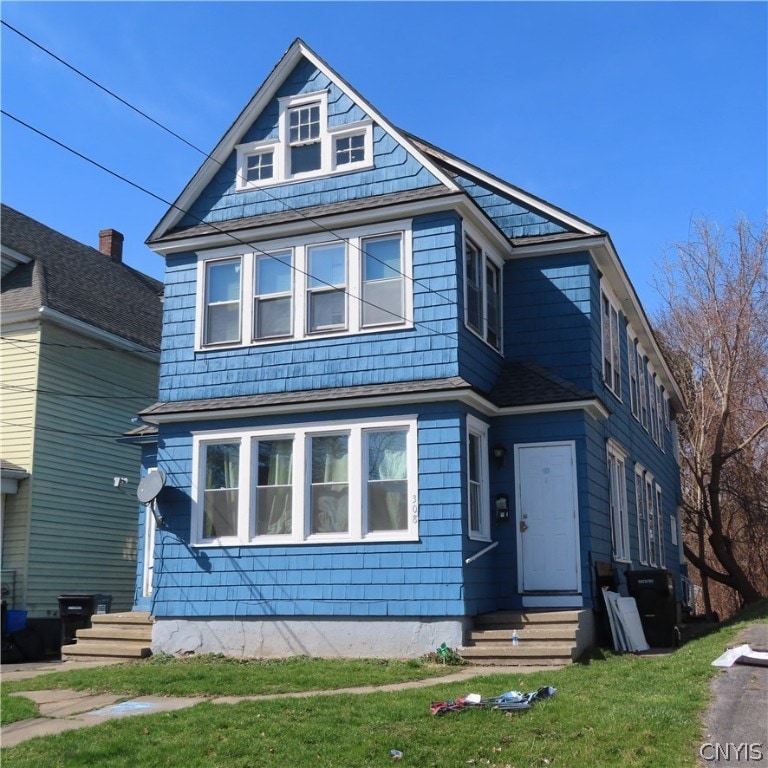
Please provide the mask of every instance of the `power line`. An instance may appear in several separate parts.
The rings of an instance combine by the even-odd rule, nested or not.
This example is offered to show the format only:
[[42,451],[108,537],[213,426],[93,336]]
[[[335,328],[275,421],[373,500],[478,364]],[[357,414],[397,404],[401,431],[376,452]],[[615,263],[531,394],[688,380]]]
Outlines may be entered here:
[[[3,25],[95,86],[155,125],[222,168],[225,166],[210,154],[183,137],[165,125],[63,59],[38,42],[34,40],[3,20],[0,20]],[[258,190],[287,209],[297,214],[320,229],[347,243],[351,247],[357,250],[362,254],[377,261],[416,285],[420,286],[451,304],[452,299],[419,280],[392,267],[377,257],[365,251],[323,224],[305,213],[302,209],[294,207],[285,201],[275,196],[264,187]],[[239,179],[248,180],[238,172]],[[181,211],[178,206],[171,206]]]
[[41,346],[69,349],[100,351],[125,354],[126,350],[115,347],[86,345],[68,344],[57,342],[44,341],[35,339],[26,339],[9,337],[0,335],[0,340],[12,343],[20,343]]
[[63,397],[81,399],[110,400],[143,400],[156,398],[156,395],[113,395],[91,394],[61,392],[53,390],[30,388],[19,386],[4,384],[0,384],[0,389],[14,392],[31,393],[51,395],[58,397]]
[[[247,242],[186,210],[102,164],[58,140],[41,130],[22,120],[4,109],[0,109],[0,113],[36,134],[123,182],[190,217],[253,251],[285,264],[277,256],[262,249],[251,242]],[[359,296],[355,296],[345,289],[341,290],[336,286],[301,269],[291,263],[290,269],[362,303],[396,317],[402,320],[424,328],[430,334],[446,337],[454,341],[458,341],[458,334],[447,333],[430,328],[425,321],[418,322],[369,301]],[[435,320],[430,322],[438,323],[443,320]]]

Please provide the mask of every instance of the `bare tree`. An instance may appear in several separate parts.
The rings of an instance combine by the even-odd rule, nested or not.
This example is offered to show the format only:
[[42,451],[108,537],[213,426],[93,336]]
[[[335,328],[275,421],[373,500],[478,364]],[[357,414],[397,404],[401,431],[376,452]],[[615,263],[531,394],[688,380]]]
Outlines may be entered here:
[[768,592],[768,226],[757,229],[742,219],[726,234],[708,221],[695,222],[691,241],[680,245],[662,263],[657,285],[663,302],[656,324],[660,338],[687,399],[687,409],[678,419],[682,463],[685,552],[690,563],[700,572],[707,612],[711,612],[709,580],[735,591],[741,603],[755,602]]

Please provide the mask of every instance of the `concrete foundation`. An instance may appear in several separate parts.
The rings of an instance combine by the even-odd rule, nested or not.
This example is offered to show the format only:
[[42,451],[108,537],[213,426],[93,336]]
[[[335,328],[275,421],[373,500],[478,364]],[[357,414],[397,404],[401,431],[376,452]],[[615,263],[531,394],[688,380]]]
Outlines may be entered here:
[[416,658],[432,651],[444,643],[453,649],[462,646],[466,620],[462,617],[447,619],[339,619],[254,618],[250,619],[165,619],[156,616],[152,637],[153,654],[216,653],[247,658],[278,658],[299,655],[345,658]]

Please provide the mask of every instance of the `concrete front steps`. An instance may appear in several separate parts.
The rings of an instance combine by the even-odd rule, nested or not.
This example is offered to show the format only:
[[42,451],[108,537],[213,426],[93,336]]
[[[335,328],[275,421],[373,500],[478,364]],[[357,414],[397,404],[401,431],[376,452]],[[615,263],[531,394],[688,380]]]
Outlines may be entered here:
[[76,643],[62,646],[61,651],[62,661],[84,661],[107,660],[124,661],[141,659],[151,655],[152,620],[148,612],[127,612],[121,613],[96,614],[91,617],[91,628],[76,630]]
[[[461,656],[471,664],[509,666],[537,666],[556,667],[570,664],[592,645],[594,636],[592,611],[579,609],[563,611],[535,610],[498,612],[477,616],[465,646],[460,651]],[[513,631],[517,631],[519,642],[517,646],[512,644]]]

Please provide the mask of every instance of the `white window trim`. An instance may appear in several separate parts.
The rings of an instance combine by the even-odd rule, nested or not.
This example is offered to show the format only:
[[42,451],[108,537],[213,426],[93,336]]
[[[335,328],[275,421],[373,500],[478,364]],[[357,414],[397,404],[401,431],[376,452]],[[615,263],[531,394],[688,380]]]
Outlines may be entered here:
[[[626,461],[628,454],[614,439],[608,438],[606,446],[606,456],[609,479],[609,509],[611,524],[613,557],[615,561],[631,563],[626,473]],[[614,509],[611,491],[615,480],[619,485],[615,488],[617,508]],[[612,457],[615,463],[617,475],[613,476],[611,469],[611,461]],[[616,525],[617,521],[620,525],[618,531]]]
[[[464,286],[464,324],[468,331],[481,340],[498,354],[502,356],[504,347],[503,330],[504,310],[503,306],[504,284],[504,260],[477,231],[464,225],[462,244],[462,279]],[[468,239],[479,249],[482,259],[481,269],[480,302],[481,323],[482,327],[479,331],[470,325],[468,313],[468,289],[466,276],[467,258],[466,245]],[[499,344],[498,349],[487,340],[488,322],[486,309],[487,299],[486,272],[486,261],[492,264],[499,270],[499,302],[498,313],[499,319],[498,338]]]
[[[647,508],[645,498],[645,469],[641,464],[635,463],[634,471],[635,481],[635,493],[636,517],[638,536],[638,561],[644,565],[648,565],[649,561],[649,552],[650,548],[649,543],[647,523]],[[645,550],[645,557],[643,557],[643,550]]]
[[[198,252],[195,351],[201,352],[261,345],[289,343],[313,338],[327,338],[408,329],[413,327],[413,275],[412,220],[401,220],[337,231],[334,236],[326,232],[315,233],[298,238],[285,238],[258,243],[258,251],[253,251],[241,246],[232,246],[212,252]],[[362,240],[381,236],[400,235],[402,251],[403,312],[401,322],[363,326]],[[344,329],[339,328],[327,331],[309,331],[307,317],[307,250],[309,246],[334,242],[345,243],[347,258],[347,323]],[[289,250],[293,251],[292,335],[254,340],[254,318],[255,256]],[[205,344],[205,287],[206,265],[210,262],[230,259],[236,256],[241,257],[240,341]]]
[[[279,112],[278,117],[277,136],[257,142],[248,142],[236,146],[237,164],[236,190],[241,191],[273,185],[303,181],[309,179],[373,168],[373,121],[369,118],[338,126],[328,126],[328,90],[321,90],[315,92],[279,98],[278,103]],[[293,109],[317,102],[320,110],[320,134],[318,138],[321,152],[320,168],[300,173],[292,173],[290,167],[290,148],[288,112]],[[335,139],[343,135],[364,134],[365,157],[363,161],[336,166],[335,159]],[[247,156],[269,149],[274,151],[272,178],[247,181],[245,172]]]
[[[417,541],[419,536],[417,415],[371,420],[340,421],[246,429],[230,429],[193,433],[193,444],[191,537],[193,545],[199,547],[285,545],[308,545],[322,543]],[[364,431],[406,430],[407,461],[408,513],[407,528],[401,531],[367,532],[364,527],[366,481],[364,474],[367,460],[362,451]],[[349,500],[349,530],[344,533],[310,534],[309,489],[311,477],[306,459],[308,455],[307,443],[312,436],[350,433],[348,464]],[[260,439],[293,439],[292,530],[290,534],[255,536],[255,502],[257,475],[253,445]],[[207,539],[202,538],[205,473],[205,445],[219,443],[236,443],[240,446],[239,488],[236,536]]]
[[638,394],[638,398],[640,414],[640,421],[645,431],[649,431],[649,421],[650,415],[649,411],[647,367],[646,358],[643,348],[638,344],[636,348],[637,358],[638,383],[639,387]]
[[644,475],[644,499],[646,511],[646,521],[648,533],[648,545],[649,565],[653,567],[658,567],[657,555],[658,549],[658,545],[656,533],[656,500],[654,476],[649,472],[646,471]]
[[[487,542],[491,540],[490,532],[490,513],[488,449],[488,435],[489,425],[471,415],[466,416],[466,440],[467,460],[466,464],[467,480],[467,528],[469,539]],[[478,511],[480,528],[473,532],[471,525],[471,503],[469,452],[469,435],[476,436],[479,440],[479,448],[478,457],[480,464],[480,486],[479,499],[480,507]]]
[[655,483],[654,488],[655,497],[654,502],[656,517],[656,530],[658,534],[657,551],[657,561],[658,567],[665,568],[666,564],[665,537],[665,531],[663,507],[663,495],[661,487],[658,483]]
[[[621,306],[607,284],[601,282],[600,308],[601,372],[601,378],[606,388],[620,401],[622,400],[621,341],[622,319]],[[605,339],[603,304],[604,298],[608,300],[610,307],[616,314],[616,328],[611,322],[611,315],[609,310],[609,344],[611,344],[611,382],[606,382],[605,377],[605,351],[604,347]],[[613,361],[613,349],[614,329],[616,334],[616,349],[617,359]],[[615,381],[618,376],[618,387]]]
[[630,409],[633,416],[638,422],[641,420],[640,387],[638,365],[637,340],[629,326],[628,325],[627,330],[628,370],[630,394]]
[[[243,301],[245,280],[243,258],[238,250],[231,248],[220,252],[213,258],[208,259],[203,263],[198,265],[196,292],[196,349],[217,349],[240,346],[244,337],[242,333],[243,323],[243,317],[245,310]],[[225,262],[239,260],[240,264],[240,293],[239,298],[240,332],[237,340],[207,343],[206,338],[206,332],[208,311],[208,305],[206,301],[206,285],[208,265],[218,262]]]

